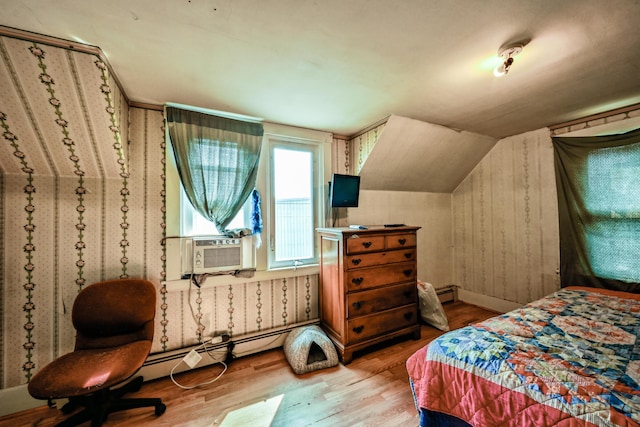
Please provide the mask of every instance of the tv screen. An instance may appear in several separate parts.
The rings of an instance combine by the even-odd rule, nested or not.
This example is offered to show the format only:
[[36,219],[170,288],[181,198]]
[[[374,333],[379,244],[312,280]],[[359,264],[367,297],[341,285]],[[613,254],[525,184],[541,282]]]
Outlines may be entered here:
[[330,186],[330,199],[332,208],[339,207],[358,207],[360,180],[360,176],[337,174],[333,174]]

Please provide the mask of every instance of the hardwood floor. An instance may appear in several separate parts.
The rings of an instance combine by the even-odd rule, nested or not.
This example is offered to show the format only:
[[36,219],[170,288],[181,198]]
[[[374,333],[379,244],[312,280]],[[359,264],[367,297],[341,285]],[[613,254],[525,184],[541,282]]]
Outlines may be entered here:
[[[144,384],[141,390],[129,397],[161,397],[168,408],[160,418],[155,416],[152,408],[135,409],[111,414],[104,426],[169,426],[173,427],[260,426],[417,426],[418,422],[405,366],[408,357],[442,332],[432,327],[423,325],[420,340],[405,339],[356,353],[352,363],[300,375],[293,374],[281,348],[237,359],[231,363],[226,373],[216,383],[189,390],[180,389],[168,378],[158,379]],[[0,426],[52,426],[66,418],[59,410],[45,406],[1,417]],[[444,304],[451,330],[494,316],[495,312],[460,302]],[[177,374],[176,379],[183,384],[194,384],[210,380],[221,371],[217,365]],[[258,407],[245,410],[245,415],[260,414],[260,421],[271,420],[263,425],[242,417],[242,409],[251,405]]]

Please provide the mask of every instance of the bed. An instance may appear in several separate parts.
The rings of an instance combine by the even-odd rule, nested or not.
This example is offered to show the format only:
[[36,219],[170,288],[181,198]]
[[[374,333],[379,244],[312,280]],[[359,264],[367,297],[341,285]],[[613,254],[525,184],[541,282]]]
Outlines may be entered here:
[[407,361],[407,368],[421,426],[640,426],[640,316],[640,295],[594,288],[568,287],[514,311],[444,334],[413,354]]

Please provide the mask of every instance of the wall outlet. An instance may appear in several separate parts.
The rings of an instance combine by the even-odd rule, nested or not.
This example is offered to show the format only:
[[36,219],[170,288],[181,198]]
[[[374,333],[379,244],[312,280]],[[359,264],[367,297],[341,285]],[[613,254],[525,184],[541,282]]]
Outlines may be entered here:
[[193,349],[183,358],[184,362],[191,368],[193,368],[199,363],[202,358],[202,356],[194,349]]
[[210,341],[211,344],[217,344],[229,341],[230,340],[230,336],[227,332],[223,332],[220,334],[215,333],[212,337]]

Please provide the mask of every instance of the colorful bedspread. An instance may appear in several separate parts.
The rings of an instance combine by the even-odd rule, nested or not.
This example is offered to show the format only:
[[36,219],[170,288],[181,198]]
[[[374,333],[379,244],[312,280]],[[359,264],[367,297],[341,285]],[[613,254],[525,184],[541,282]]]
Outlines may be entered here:
[[418,407],[455,416],[475,426],[640,426],[640,296],[628,293],[582,288],[567,288],[506,314],[443,335],[413,355],[406,363]]

